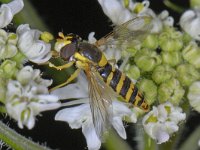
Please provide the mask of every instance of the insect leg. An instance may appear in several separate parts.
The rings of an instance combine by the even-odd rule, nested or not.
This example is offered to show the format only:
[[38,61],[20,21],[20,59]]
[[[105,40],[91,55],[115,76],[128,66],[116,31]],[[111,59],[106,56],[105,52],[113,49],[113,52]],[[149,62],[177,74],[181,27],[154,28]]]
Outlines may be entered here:
[[72,61],[68,63],[60,66],[56,66],[50,62],[48,62],[49,66],[50,67],[54,68],[58,70],[60,70],[68,68],[72,66],[72,65],[76,62]]
[[79,74],[81,70],[80,68],[76,70],[65,82],[54,87],[49,90],[49,92],[50,92],[61,87],[66,85],[76,78],[77,78],[77,77]]

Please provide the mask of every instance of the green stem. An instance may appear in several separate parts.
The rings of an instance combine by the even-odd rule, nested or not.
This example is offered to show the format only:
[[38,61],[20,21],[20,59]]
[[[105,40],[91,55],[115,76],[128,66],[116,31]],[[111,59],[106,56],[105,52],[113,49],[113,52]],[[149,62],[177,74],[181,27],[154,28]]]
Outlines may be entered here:
[[0,106],[0,113],[6,113],[6,110],[4,106]]
[[128,144],[123,140],[118,136],[120,135],[118,135],[113,131],[111,131],[106,139],[106,143],[105,144],[106,150],[132,150]]
[[[155,141],[156,140],[154,140],[148,135],[147,134],[145,131],[138,130],[134,130],[136,131],[136,137],[138,145],[137,148],[140,150],[157,150],[157,145]],[[138,120],[137,124],[135,125],[141,127],[140,125],[142,124],[141,120]]]
[[182,13],[186,10],[184,8],[177,5],[173,3],[169,0],[165,0],[163,1],[166,6],[179,13]]
[[28,0],[24,0],[24,7],[22,11],[14,17],[14,22],[19,25],[19,24],[26,23],[30,24],[33,28],[36,28],[42,31],[49,31],[48,27],[47,27],[42,19],[32,5]]
[[157,143],[156,145],[155,140],[151,139],[145,132],[144,135],[144,150],[156,150],[157,148]]
[[180,150],[187,150],[191,149],[191,148],[195,150],[199,149],[198,142],[199,139],[200,141],[200,126],[198,127],[197,128],[189,137],[182,145],[180,148]]
[[[185,124],[183,123],[179,125],[179,129],[175,136],[172,137],[174,138],[169,140],[172,141],[173,139],[173,145],[171,149],[176,149],[178,144],[182,138],[182,136],[185,131]],[[187,99],[186,100],[185,98],[184,103],[182,103],[181,107],[183,110],[184,113],[185,111],[187,118],[190,114],[190,105]]]
[[7,126],[2,122],[0,120],[0,139],[13,149],[16,150],[50,150],[49,148],[42,146],[39,145],[30,140],[29,140],[26,138],[20,135],[12,129]]

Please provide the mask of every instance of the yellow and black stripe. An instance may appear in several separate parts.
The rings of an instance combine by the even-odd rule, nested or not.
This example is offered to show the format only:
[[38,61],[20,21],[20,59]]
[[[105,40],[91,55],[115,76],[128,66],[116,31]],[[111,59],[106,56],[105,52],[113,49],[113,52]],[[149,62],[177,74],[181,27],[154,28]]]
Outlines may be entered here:
[[76,57],[80,60],[87,63],[87,61],[90,62],[92,62],[96,64],[97,70],[102,78],[103,78],[104,82],[108,85],[118,94],[127,102],[139,107],[146,111],[150,108],[149,107],[147,103],[145,102],[144,97],[138,90],[137,88],[127,76],[119,70],[111,66],[113,65],[109,64],[104,54],[94,45],[87,43],[80,43],[78,47],[79,48],[78,52],[80,55],[80,57]]
[[143,95],[139,92],[137,87],[133,84],[130,78],[129,78],[123,73],[119,70],[115,68],[113,68],[107,61],[106,65],[97,69],[99,73],[103,79],[106,84],[107,84],[118,94],[127,102],[139,107],[146,111],[148,111],[149,107],[147,103],[146,103]]

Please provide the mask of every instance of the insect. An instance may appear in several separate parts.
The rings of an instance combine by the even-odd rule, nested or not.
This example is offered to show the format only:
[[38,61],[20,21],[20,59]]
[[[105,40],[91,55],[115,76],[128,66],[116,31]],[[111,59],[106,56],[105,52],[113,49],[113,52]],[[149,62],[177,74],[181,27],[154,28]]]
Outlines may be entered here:
[[[64,43],[58,55],[60,58],[67,62],[67,63],[61,66],[56,66],[50,63],[49,66],[61,70],[69,67],[75,65],[77,69],[67,80],[67,81],[53,88],[53,90],[57,88],[61,87],[69,83],[77,77],[82,69],[86,75],[89,85],[89,93],[90,105],[93,118],[94,127],[98,136],[101,137],[102,134],[106,129],[112,114],[112,95],[123,97],[124,101],[132,105],[137,106],[145,111],[148,111],[149,107],[143,95],[133,83],[130,78],[126,76],[123,72],[111,65],[107,59],[104,54],[99,48],[99,46],[104,45],[111,45],[112,41],[119,40],[125,41],[124,40],[132,41],[135,39],[142,39],[142,36],[149,31],[151,18],[146,16],[140,16],[142,17],[137,17],[125,23],[120,26],[115,28],[111,33],[102,38],[94,44],[92,44],[85,42],[77,35],[73,34],[69,34],[65,36],[61,33],[59,33],[60,39],[58,39],[58,43],[60,41]],[[132,31],[128,28],[133,28]],[[137,27],[140,26],[140,28]]]

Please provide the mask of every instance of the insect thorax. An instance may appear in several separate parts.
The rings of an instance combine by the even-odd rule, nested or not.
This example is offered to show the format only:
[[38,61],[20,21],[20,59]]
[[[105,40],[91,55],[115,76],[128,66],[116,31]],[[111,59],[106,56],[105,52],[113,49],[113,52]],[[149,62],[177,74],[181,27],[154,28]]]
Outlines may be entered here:
[[102,54],[102,52],[94,45],[87,43],[80,43],[78,47],[79,48],[79,52],[82,56],[86,58],[92,62],[97,63],[101,60]]

